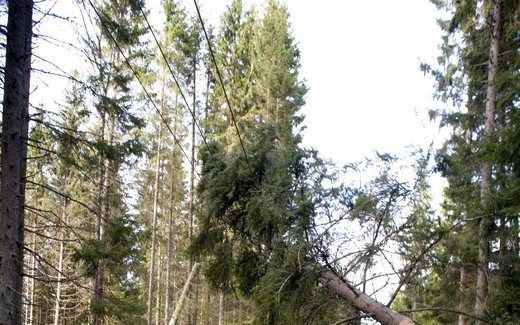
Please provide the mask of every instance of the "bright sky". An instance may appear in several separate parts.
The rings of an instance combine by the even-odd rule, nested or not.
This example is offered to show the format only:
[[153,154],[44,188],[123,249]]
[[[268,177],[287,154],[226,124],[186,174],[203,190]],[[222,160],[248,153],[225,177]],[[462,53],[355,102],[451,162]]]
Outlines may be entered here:
[[[397,154],[405,154],[417,147],[427,148],[433,140],[435,148],[439,145],[446,133],[440,134],[436,123],[428,121],[428,109],[439,107],[440,103],[433,100],[433,81],[418,69],[421,62],[434,63],[439,52],[438,48],[441,38],[441,32],[436,22],[439,15],[430,0],[375,0],[365,1],[343,0],[281,0],[289,9],[292,27],[301,52],[301,74],[310,89],[307,95],[307,103],[303,109],[305,120],[304,144],[316,148],[322,156],[340,164],[362,160],[373,155],[375,151]],[[203,16],[215,24],[231,0],[199,0]],[[434,201],[433,205],[437,210],[442,198],[443,179],[436,175],[430,179]],[[263,8],[265,1],[243,0],[247,4]],[[193,0],[184,0],[186,7],[193,10]]]
[[294,31],[302,49],[302,74],[308,81],[310,88],[305,109],[307,129],[305,142],[316,147],[322,154],[339,162],[344,162],[361,159],[377,150],[382,151],[399,152],[409,145],[428,145],[436,132],[436,127],[425,127],[427,109],[432,107],[432,82],[419,71],[419,62],[433,62],[441,35],[435,20],[435,8],[426,0],[333,1],[323,0],[317,6],[315,1],[286,0],[292,16]]
[[[437,135],[437,127],[428,121],[427,110],[435,105],[432,99],[432,81],[419,70],[420,62],[434,62],[441,34],[436,22],[436,8],[427,0],[378,0],[364,1],[342,0],[282,0],[288,7],[295,37],[302,52],[302,65],[301,74],[310,88],[303,111],[306,116],[304,143],[318,149],[322,155],[339,163],[344,163],[362,159],[376,151],[401,153],[409,146],[427,146]],[[203,15],[211,21],[216,21],[231,0],[199,0]],[[262,7],[265,1],[244,1]],[[189,0],[185,0],[186,6],[190,9],[194,4]]]
[[[423,62],[434,63],[437,55],[441,34],[436,22],[438,15],[434,6],[427,0],[372,0],[368,1],[340,0],[279,0],[288,6],[293,31],[301,52],[301,74],[310,89],[307,95],[307,103],[303,109],[305,120],[304,145],[316,148],[322,156],[340,164],[357,161],[373,155],[374,151],[405,154],[416,147],[426,148],[434,139],[437,145],[444,139],[439,133],[436,123],[429,122],[427,115],[428,109],[440,106],[432,100],[433,82],[419,70],[419,64]],[[47,74],[33,73],[32,86],[37,89],[32,94],[32,103],[38,105],[45,103],[48,109],[52,102],[60,103],[64,89],[70,88],[70,84],[65,78],[54,78]],[[36,38],[38,48],[34,52],[55,64],[69,73],[72,69],[85,65],[83,56],[74,50],[53,46]],[[36,31],[64,41],[77,43],[75,32],[70,23],[47,17]],[[204,18],[216,26],[220,17],[232,0],[198,0]],[[83,32],[81,17],[74,1],[58,0],[52,11],[58,15],[75,17],[77,29]],[[163,18],[160,0],[146,0],[152,25],[157,29],[161,29]],[[441,201],[443,181],[438,175],[430,180],[436,205]],[[254,5],[261,10],[267,0],[244,0],[245,7]],[[193,0],[181,0],[189,11],[194,13]],[[39,4],[44,8],[53,7],[54,0]],[[36,66],[42,62],[35,57]],[[50,65],[43,65],[48,71]],[[53,72],[60,72],[51,66]]]
[[[305,144],[317,148],[323,156],[340,163],[356,161],[372,154],[376,150],[384,152],[401,153],[409,146],[425,146],[438,136],[437,126],[427,120],[427,110],[436,105],[432,99],[432,80],[419,71],[420,62],[434,62],[440,38],[440,31],[436,24],[437,13],[433,5],[427,0],[378,0],[364,1],[342,0],[281,0],[289,9],[294,34],[302,54],[301,76],[305,78],[310,89],[303,112],[306,116]],[[35,51],[67,70],[76,65],[80,56],[76,53],[49,47]],[[215,24],[231,0],[199,0],[204,18]],[[60,23],[48,18],[49,23],[42,27],[45,33],[60,39],[73,39],[74,32],[68,23]],[[159,0],[150,0],[146,2],[151,11],[152,24],[159,29],[161,24]],[[57,13],[77,15],[77,11],[71,11],[71,2],[60,0],[54,9]],[[45,102],[48,98],[48,91],[40,89],[33,98]],[[262,0],[244,0],[246,6],[253,4],[261,9],[266,3]],[[54,91],[68,84],[64,81],[57,80],[48,86]],[[193,0],[183,0],[186,7],[193,12]],[[48,75],[35,75],[38,80],[48,80]]]

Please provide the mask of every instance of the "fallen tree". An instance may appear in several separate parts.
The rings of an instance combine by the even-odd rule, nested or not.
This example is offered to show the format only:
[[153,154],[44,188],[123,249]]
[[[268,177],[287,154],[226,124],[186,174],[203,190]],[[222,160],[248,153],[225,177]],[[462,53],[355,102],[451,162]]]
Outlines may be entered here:
[[[328,249],[327,239],[318,233],[318,212],[326,205],[340,206],[336,202],[341,201],[341,210],[333,215],[354,216],[367,204],[358,206],[349,202],[355,202],[362,193],[353,191],[340,198],[330,195],[344,190],[332,191],[322,186],[323,180],[332,178],[327,165],[310,153],[295,147],[293,153],[287,154],[287,148],[278,148],[276,139],[270,139],[269,128],[257,130],[259,142],[251,150],[250,167],[239,157],[235,159],[225,158],[218,144],[212,144],[202,154],[202,175],[198,189],[200,196],[204,201],[204,208],[199,217],[200,230],[190,248],[193,258],[203,260],[205,277],[220,291],[239,292],[253,301],[257,308],[256,324],[282,324],[288,321],[293,324],[316,324],[331,323],[363,313],[364,317],[370,317],[383,324],[396,325],[415,324],[410,318],[377,301],[368,294],[338,276],[335,267],[342,268],[342,264],[321,266]],[[371,213],[380,226],[376,233],[383,233],[383,218],[390,218],[387,212],[400,193],[392,183],[381,196],[378,207],[363,213]],[[363,269],[370,252],[368,247],[366,254],[361,253],[359,261],[355,262]],[[345,303],[337,300],[339,296]]]
[[186,298],[193,278],[197,272],[200,266],[200,264],[199,263],[195,263],[192,268],[189,274],[182,291],[180,295],[174,311],[170,320],[168,324],[170,325],[174,325],[178,324],[180,314],[181,314],[184,304]]
[[333,272],[332,271],[328,271],[319,276],[318,281],[332,292],[343,298],[347,302],[351,304],[361,311],[383,324],[394,325],[410,325],[415,323],[412,320],[377,301],[366,294],[360,291],[350,284],[344,281]]

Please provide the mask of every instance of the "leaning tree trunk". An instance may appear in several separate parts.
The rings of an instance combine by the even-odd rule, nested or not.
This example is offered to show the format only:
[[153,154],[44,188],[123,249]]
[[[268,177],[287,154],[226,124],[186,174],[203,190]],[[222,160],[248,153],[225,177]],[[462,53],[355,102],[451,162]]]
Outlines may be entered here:
[[195,262],[189,274],[182,291],[173,314],[170,320],[169,325],[175,325],[177,324],[186,298],[191,284],[191,282],[195,275],[198,271],[200,264]]
[[8,1],[8,13],[6,54],[4,73],[4,89],[2,123],[2,136],[0,202],[0,325],[18,325],[22,323],[22,292],[23,270],[23,233],[26,163],[29,118],[28,113],[30,86],[33,0]]
[[[486,138],[489,138],[494,129],[495,119],[496,93],[495,83],[498,67],[499,35],[500,27],[501,5],[501,1],[492,1],[493,5],[490,27],[490,41],[486,98],[485,126],[484,130]],[[476,294],[475,314],[480,319],[486,319],[488,308],[488,278],[489,274],[488,269],[490,237],[490,230],[494,221],[489,213],[485,212],[482,219],[479,222],[478,264]],[[481,168],[482,183],[481,190],[481,196],[484,201],[489,197],[491,181],[492,165],[488,162],[483,162]],[[484,324],[481,320],[477,320],[476,325]]]
[[388,307],[375,300],[366,294],[361,292],[349,284],[346,283],[331,271],[328,271],[319,276],[318,281],[332,292],[336,294],[347,301],[359,310],[368,315],[382,324],[389,325],[411,325],[415,323],[412,320],[405,316],[396,312]]

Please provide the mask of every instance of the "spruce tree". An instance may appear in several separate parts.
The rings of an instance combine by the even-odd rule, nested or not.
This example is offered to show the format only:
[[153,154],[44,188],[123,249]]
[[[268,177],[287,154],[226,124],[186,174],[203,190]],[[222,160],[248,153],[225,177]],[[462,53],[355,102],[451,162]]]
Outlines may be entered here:
[[[507,323],[519,316],[515,306],[518,296],[509,293],[518,291],[518,274],[509,272],[519,261],[514,247],[518,237],[517,218],[518,194],[516,188],[516,164],[511,158],[517,155],[517,149],[512,149],[511,131],[517,128],[515,103],[518,97],[518,75],[514,71],[519,68],[518,39],[513,36],[517,26],[514,22],[518,16],[519,5],[513,1],[454,2],[450,1],[436,1],[438,8],[449,13],[448,20],[440,20],[440,25],[444,32],[439,70],[423,64],[424,71],[432,73],[436,81],[438,98],[453,104],[455,110],[443,110],[432,113],[440,118],[441,126],[451,128],[453,134],[437,154],[438,170],[447,178],[449,185],[445,192],[446,198],[444,205],[447,222],[464,224],[464,228],[450,235],[453,242],[444,244],[437,257],[443,262],[438,267],[434,267],[424,286],[426,291],[435,290],[429,296],[446,309],[458,310],[463,314],[430,314],[430,321],[453,322],[458,318],[458,324],[466,324],[472,317],[477,323],[488,322]],[[457,302],[452,299],[456,286],[459,292]],[[410,295],[412,302],[418,295]]]
[[29,124],[29,103],[32,45],[32,28],[33,0],[9,1],[8,6],[8,19],[6,31],[7,36],[4,75],[2,126],[1,178],[0,201],[0,323],[19,325],[22,321],[23,236],[27,143]]

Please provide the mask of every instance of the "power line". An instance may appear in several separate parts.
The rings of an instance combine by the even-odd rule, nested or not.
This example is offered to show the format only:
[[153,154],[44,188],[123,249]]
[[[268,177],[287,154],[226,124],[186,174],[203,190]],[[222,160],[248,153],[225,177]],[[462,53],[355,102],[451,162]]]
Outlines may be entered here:
[[[169,125],[154,101],[135,70],[117,41],[108,27],[105,22],[98,10],[93,3],[92,0],[87,0],[100,20],[103,27],[113,41],[118,50],[124,59],[129,68],[134,76],[138,81],[144,92],[147,97],[152,104],[159,115],[162,121],[172,135],[175,143],[178,145],[181,151],[185,158],[189,161],[190,159]],[[199,177],[200,177],[200,173],[196,172]]]
[[235,128],[237,133],[242,150],[244,153],[246,162],[251,173],[252,173],[252,170],[247,153],[245,149],[243,141],[235,118],[234,113],[229,100],[223,81],[214,53],[211,42],[206,30],[200,11],[198,4],[196,0],[194,0],[194,3],[197,13],[205,38],[207,42],[210,54],[216,70],[219,81],[221,85],[228,108]]
[[208,146],[207,140],[200,126],[197,122],[195,111],[195,107],[191,109],[186,97],[181,88],[181,86],[177,78],[174,73],[172,68],[166,56],[160,43],[157,38],[155,33],[148,20],[146,14],[140,1],[137,1],[139,8],[152,35],[169,70],[170,73],[178,89],[185,104],[192,116],[193,120],[196,125],[199,132],[205,144],[206,148],[210,148]]

